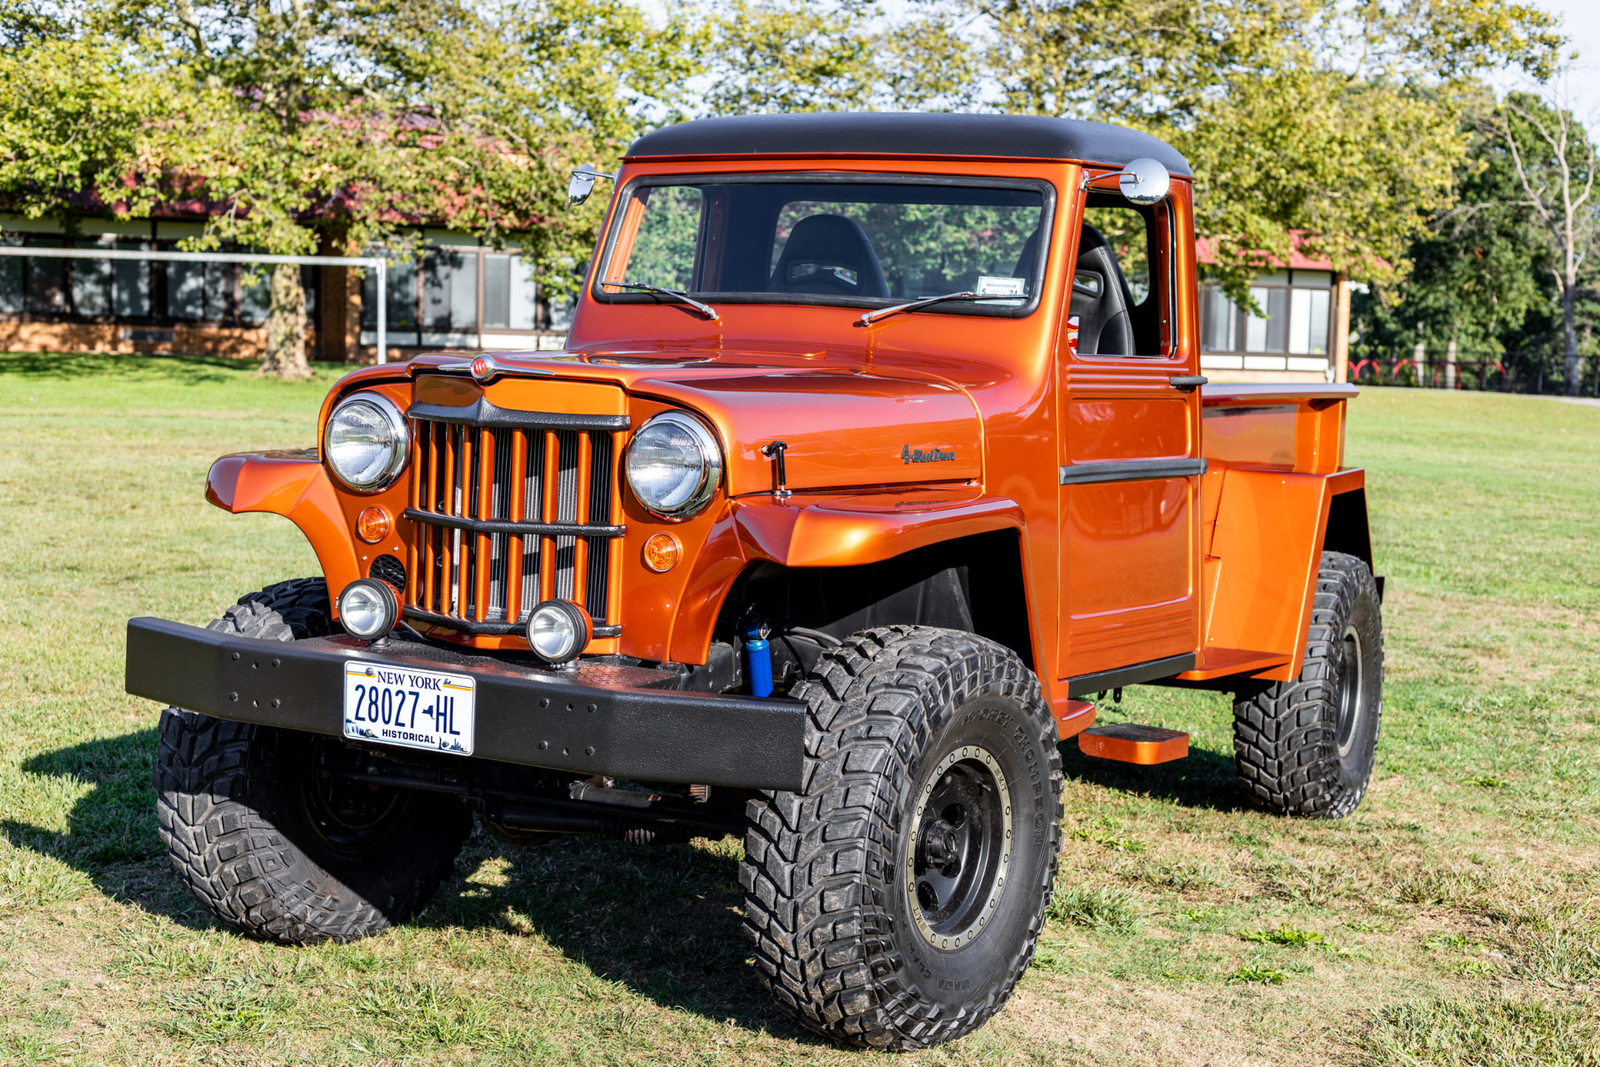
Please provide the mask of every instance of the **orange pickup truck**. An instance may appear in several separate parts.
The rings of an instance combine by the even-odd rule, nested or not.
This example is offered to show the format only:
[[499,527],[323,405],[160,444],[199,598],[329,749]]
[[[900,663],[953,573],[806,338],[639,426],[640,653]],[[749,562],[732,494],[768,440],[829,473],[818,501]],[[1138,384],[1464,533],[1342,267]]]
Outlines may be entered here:
[[1118,127],[1036,116],[822,114],[711,119],[665,128],[632,144],[617,175],[574,171],[574,202],[609,178],[615,191],[563,352],[426,355],[356,371],[338,383],[321,410],[316,449],[226,455],[211,468],[206,496],[223,510],[283,514],[306,534],[323,572],[244,596],[206,629],[143,617],[128,623],[127,690],[173,706],[163,713],[157,771],[161,831],[180,879],[220,918],[248,933],[294,944],[371,935],[416,913],[448,875],[474,820],[516,846],[583,832],[647,843],[738,833],[755,974],[797,1021],[837,1040],[878,1048],[924,1047],[970,1032],[1002,1007],[1031,958],[1051,893],[1061,841],[1063,741],[1098,757],[1150,764],[1186,754],[1186,734],[1125,724],[1096,727],[1092,695],[1136,683],[1201,687],[1235,693],[1238,775],[1249,800],[1274,813],[1337,818],[1360,802],[1374,762],[1382,686],[1381,582],[1374,577],[1362,472],[1342,463],[1347,385],[1208,385],[1200,374],[1191,176],[1183,156],[1156,139]]

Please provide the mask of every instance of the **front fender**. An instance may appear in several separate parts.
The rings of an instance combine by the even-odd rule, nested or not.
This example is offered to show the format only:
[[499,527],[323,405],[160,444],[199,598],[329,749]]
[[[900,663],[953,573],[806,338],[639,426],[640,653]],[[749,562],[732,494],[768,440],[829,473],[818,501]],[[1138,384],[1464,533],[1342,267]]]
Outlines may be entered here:
[[330,603],[346,584],[360,577],[359,565],[336,491],[313,450],[299,450],[230,454],[215,460],[207,476],[206,499],[229,513],[264,512],[284,516],[296,525],[306,537],[318,559],[329,587]]
[[975,489],[908,488],[902,491],[849,494],[800,494],[781,500],[766,494],[735,499],[715,526],[686,581],[682,610],[673,629],[671,657],[681,662],[704,663],[716,621],[731,586],[749,563],[768,561],[788,567],[846,567],[882,562],[918,548],[994,530],[1023,528],[1022,507],[1008,498],[987,496]]
[[769,499],[740,500],[734,523],[748,559],[766,559],[791,567],[840,567],[879,562],[918,548],[964,536],[1024,525],[1021,506],[1007,498],[983,495],[975,491],[909,489],[903,492],[832,496],[796,505]]

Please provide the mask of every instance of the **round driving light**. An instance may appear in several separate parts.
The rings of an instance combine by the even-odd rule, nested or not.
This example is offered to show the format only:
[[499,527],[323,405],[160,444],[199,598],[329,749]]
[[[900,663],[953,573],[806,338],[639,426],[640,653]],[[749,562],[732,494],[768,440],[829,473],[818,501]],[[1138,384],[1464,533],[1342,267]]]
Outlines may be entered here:
[[324,433],[323,456],[333,474],[348,488],[365,493],[381,490],[392,483],[406,464],[409,452],[409,436],[405,418],[388,398],[374,392],[364,392],[345,399],[330,414]]
[[651,536],[645,543],[643,553],[644,562],[648,569],[657,573],[665,573],[677,565],[681,557],[681,545],[673,535],[663,532]]
[[585,610],[570,601],[557,599],[542,602],[532,610],[526,624],[527,641],[534,653],[551,665],[561,665],[575,658],[592,639],[592,621]]
[[698,514],[708,504],[722,479],[723,455],[719,444],[709,429],[697,419],[683,412],[670,411],[658,415],[646,423],[629,442],[626,466],[627,479],[634,495],[646,509],[663,518],[682,520]]
[[392,527],[391,515],[384,508],[374,505],[363,509],[358,517],[356,528],[358,536],[367,544],[375,544],[387,537]]
[[398,592],[384,580],[365,578],[350,582],[339,595],[337,604],[339,620],[348,633],[363,640],[375,640],[388,634],[398,622],[400,611]]

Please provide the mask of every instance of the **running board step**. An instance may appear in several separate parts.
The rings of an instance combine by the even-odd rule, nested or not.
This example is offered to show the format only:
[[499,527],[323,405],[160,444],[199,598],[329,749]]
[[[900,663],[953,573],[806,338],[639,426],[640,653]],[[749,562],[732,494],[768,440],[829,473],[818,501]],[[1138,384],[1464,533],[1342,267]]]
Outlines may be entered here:
[[1172,761],[1186,757],[1189,750],[1189,737],[1187,733],[1131,723],[1092,726],[1077,735],[1080,750],[1087,756],[1142,765],[1150,765]]

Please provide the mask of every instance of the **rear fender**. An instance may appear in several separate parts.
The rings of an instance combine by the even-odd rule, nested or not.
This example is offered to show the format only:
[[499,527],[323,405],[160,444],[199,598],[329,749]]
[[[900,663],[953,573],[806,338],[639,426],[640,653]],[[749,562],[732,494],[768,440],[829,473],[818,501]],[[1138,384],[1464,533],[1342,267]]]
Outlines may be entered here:
[[[1321,475],[1229,467],[1206,477],[1217,481],[1206,494],[1208,507],[1204,569],[1204,641],[1197,669],[1178,677],[1200,681],[1219,675],[1205,667],[1210,650],[1246,650],[1278,664],[1253,675],[1263,680],[1288,681],[1300,675],[1323,549],[1357,554],[1371,566],[1370,536],[1366,528],[1363,470],[1356,468]],[[1330,528],[1330,511],[1338,519]]]
[[207,478],[206,498],[213,504],[231,513],[262,512],[280,515],[294,523],[306,537],[318,559],[329,587],[330,603],[347,584],[360,576],[360,568],[338,496],[314,450],[299,450],[231,454],[214,461]]

